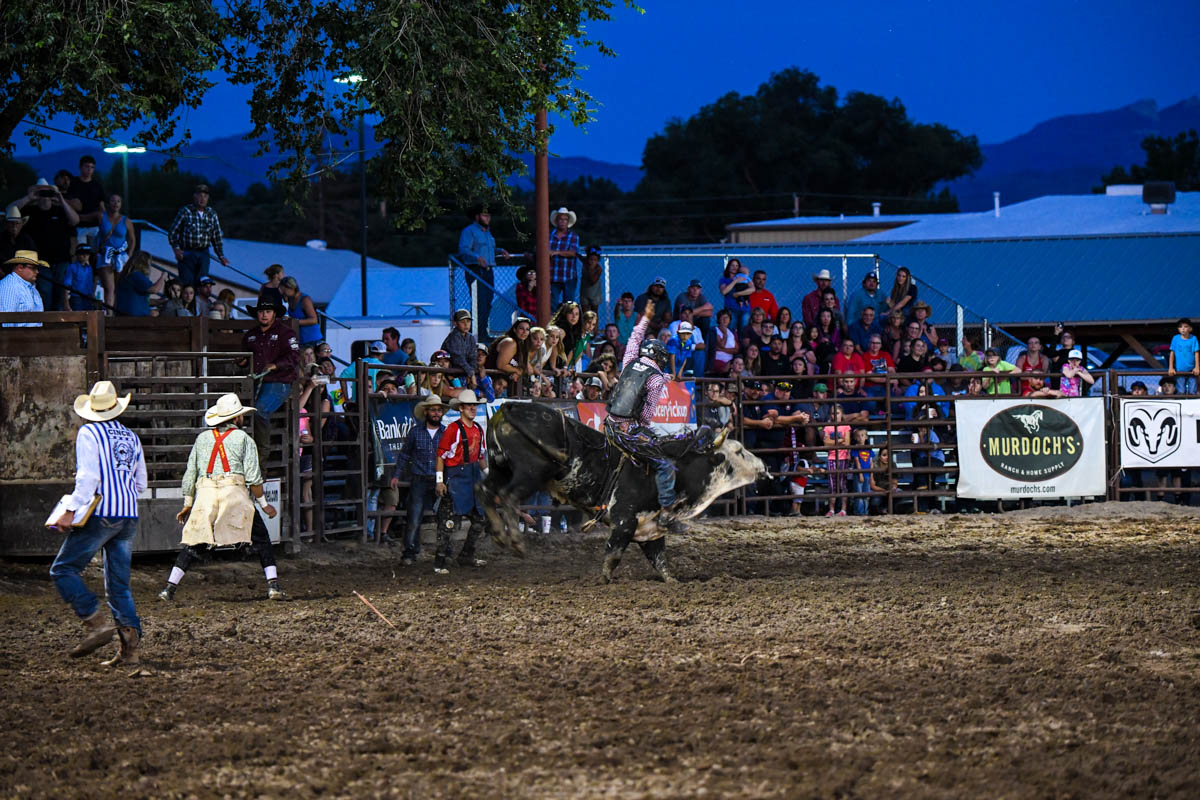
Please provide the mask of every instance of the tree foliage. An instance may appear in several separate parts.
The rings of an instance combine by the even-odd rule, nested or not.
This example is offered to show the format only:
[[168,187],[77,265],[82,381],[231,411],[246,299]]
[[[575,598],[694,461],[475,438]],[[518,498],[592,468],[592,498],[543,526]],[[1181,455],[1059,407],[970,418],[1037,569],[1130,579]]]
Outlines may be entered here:
[[[851,92],[839,103],[837,91],[808,70],[790,68],[773,75],[752,95],[728,93],[686,120],[675,119],[646,143],[642,162],[645,175],[636,192],[644,201],[664,197],[766,196],[797,192],[803,208],[835,213],[852,210],[861,213],[868,197],[888,198],[892,209],[901,210],[908,201],[926,211],[958,209],[949,193],[932,194],[937,184],[968,174],[983,163],[976,137],[966,136],[943,125],[915,123],[908,118],[903,103],[862,92]],[[690,226],[698,235],[711,237],[717,231],[712,223]]]
[[[11,136],[23,118],[42,125],[60,114],[74,115],[75,133],[103,140],[111,139],[114,133],[138,125],[145,129],[138,140],[155,146],[175,142],[179,108],[196,108],[211,83],[203,76],[216,66],[226,25],[209,0],[62,0],[50,3],[39,0],[5,0],[0,5],[0,41],[5,42],[0,57],[0,149],[11,152]],[[27,133],[35,146],[46,135],[34,127]]]
[[1147,157],[1144,165],[1131,165],[1128,170],[1120,166],[1116,166],[1101,178],[1104,185],[1123,184],[1139,184],[1148,181],[1172,181],[1178,190],[1187,191],[1200,189],[1200,140],[1195,129],[1172,137],[1150,136],[1143,139],[1141,146]]
[[[616,0],[454,0],[228,0],[221,14],[207,0],[69,0],[59,3],[7,0],[0,7],[0,24],[7,50],[0,57],[0,145],[8,145],[14,127],[24,118],[40,124],[61,113],[76,114],[76,132],[102,140],[125,128],[143,126],[145,144],[178,144],[176,111],[197,105],[209,84],[203,75],[216,66],[224,67],[234,83],[252,86],[251,115],[260,151],[279,157],[269,171],[296,202],[312,189],[315,174],[339,167],[327,157],[330,135],[349,133],[362,113],[378,119],[369,155],[378,151],[378,186],[402,225],[417,228],[452,204],[492,195],[502,204],[512,196],[507,179],[522,168],[516,154],[535,150],[534,113],[544,107],[575,124],[586,122],[595,103],[579,86],[578,47],[594,47],[606,55],[612,52],[588,36],[588,22],[607,20]],[[331,80],[353,74],[365,79],[346,90],[330,91]]]

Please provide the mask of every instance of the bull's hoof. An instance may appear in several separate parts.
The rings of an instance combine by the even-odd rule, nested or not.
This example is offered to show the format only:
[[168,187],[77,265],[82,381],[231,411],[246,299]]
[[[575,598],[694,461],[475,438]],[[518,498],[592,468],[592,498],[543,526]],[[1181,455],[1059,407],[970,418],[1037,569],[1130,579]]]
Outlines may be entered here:
[[611,583],[614,579],[614,572],[620,562],[620,556],[610,556],[605,558],[602,569],[602,579],[605,584]]

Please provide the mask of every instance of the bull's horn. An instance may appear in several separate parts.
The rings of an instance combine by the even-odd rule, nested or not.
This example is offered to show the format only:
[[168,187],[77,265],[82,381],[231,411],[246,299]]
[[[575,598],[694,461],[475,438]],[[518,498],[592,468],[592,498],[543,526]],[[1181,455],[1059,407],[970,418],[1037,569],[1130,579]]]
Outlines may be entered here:
[[720,433],[719,432],[713,441],[712,449],[716,449],[720,448],[727,437],[729,430],[728,428],[723,428]]

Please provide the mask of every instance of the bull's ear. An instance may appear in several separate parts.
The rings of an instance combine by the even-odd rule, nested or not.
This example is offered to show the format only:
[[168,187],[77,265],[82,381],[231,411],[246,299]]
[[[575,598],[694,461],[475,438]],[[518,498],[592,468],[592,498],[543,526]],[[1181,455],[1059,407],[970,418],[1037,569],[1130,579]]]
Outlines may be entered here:
[[711,465],[716,466],[722,463],[726,460],[725,453],[717,452],[712,455],[709,460]]

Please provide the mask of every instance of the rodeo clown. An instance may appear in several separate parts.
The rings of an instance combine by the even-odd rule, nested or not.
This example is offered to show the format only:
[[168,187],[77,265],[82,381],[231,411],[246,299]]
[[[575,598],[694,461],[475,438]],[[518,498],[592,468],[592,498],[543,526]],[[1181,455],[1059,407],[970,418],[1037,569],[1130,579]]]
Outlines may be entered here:
[[[644,339],[655,310],[654,301],[648,301],[641,317],[631,333],[622,363],[622,370],[607,405],[608,414],[604,422],[606,435],[610,442],[637,462],[650,464],[654,470],[660,508],[656,522],[657,529],[677,533],[687,530],[687,526],[670,511],[675,502],[676,467],[673,461],[663,453],[659,436],[650,428],[657,405],[667,392],[667,376],[664,370],[669,365],[669,354],[665,345],[657,339]],[[707,447],[713,443],[711,429],[702,426],[697,432],[697,447]]]
[[476,497],[475,486],[483,477],[483,471],[486,467],[486,449],[484,431],[474,420],[480,400],[472,389],[464,389],[451,402],[451,408],[459,411],[460,419],[447,426],[438,444],[435,466],[436,492],[440,499],[437,516],[438,540],[433,571],[438,574],[447,574],[452,542],[451,537],[465,516],[469,518],[469,527],[466,538],[456,560],[458,565],[480,567],[486,565],[486,561],[475,557],[476,543],[485,526],[482,506]]
[[278,587],[276,562],[266,527],[251,503],[250,495],[270,519],[278,513],[264,498],[258,452],[253,438],[237,426],[245,414],[257,410],[252,407],[244,407],[236,393],[222,396],[205,414],[205,422],[211,429],[198,435],[191,451],[182,484],[184,505],[176,519],[184,524],[182,540],[183,547],[169,575],[167,585],[159,595],[160,600],[171,601],[187,569],[199,558],[198,546],[206,545],[210,547],[249,543],[259,556],[267,582],[269,600],[287,600],[287,595]]

